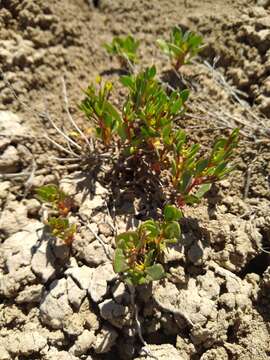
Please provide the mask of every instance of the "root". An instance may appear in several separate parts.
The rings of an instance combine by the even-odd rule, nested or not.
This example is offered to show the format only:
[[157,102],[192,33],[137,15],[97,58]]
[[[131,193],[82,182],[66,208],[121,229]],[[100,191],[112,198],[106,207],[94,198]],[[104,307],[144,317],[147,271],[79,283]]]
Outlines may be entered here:
[[135,287],[131,285],[128,285],[129,293],[130,291],[131,300],[131,304],[134,309],[134,317],[136,328],[139,338],[141,342],[144,346],[142,349],[142,353],[143,351],[147,356],[157,360],[159,359],[154,355],[151,352],[148,346],[148,345],[144,339],[142,333],[141,324],[138,317],[138,308],[135,302]]

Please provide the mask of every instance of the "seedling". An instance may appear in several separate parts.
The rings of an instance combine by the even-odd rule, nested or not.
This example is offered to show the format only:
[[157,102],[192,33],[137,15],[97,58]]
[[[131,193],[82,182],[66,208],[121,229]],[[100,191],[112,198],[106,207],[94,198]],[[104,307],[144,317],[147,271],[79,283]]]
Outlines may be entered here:
[[47,224],[50,228],[52,235],[58,238],[62,239],[67,246],[71,246],[74,236],[76,232],[76,224],[70,224],[68,219],[64,217],[49,217]]
[[202,41],[203,41],[202,37],[190,31],[184,33],[180,27],[174,27],[171,32],[169,41],[162,39],[158,39],[157,42],[162,51],[170,58],[173,67],[177,72],[182,65],[189,64],[192,59],[199,53],[202,48]]
[[45,221],[46,225],[48,225],[53,236],[58,237],[64,241],[66,245],[70,246],[73,240],[74,235],[76,231],[76,224],[70,224],[67,217],[70,212],[74,207],[74,200],[64,192],[55,185],[45,185],[36,190],[37,196],[42,202],[50,204],[52,211],[55,215],[49,215]]
[[155,65],[141,72],[137,75],[129,75],[121,77],[120,81],[128,89],[129,93],[122,109],[121,113],[110,103],[109,98],[110,92],[112,87],[111,83],[105,83],[103,87],[99,79],[99,91],[91,84],[86,91],[86,97],[81,104],[80,108],[86,115],[89,120],[93,121],[97,135],[107,147],[111,144],[112,138],[117,135],[120,146],[126,146],[130,155],[138,152],[138,150],[159,152],[161,140],[164,133],[169,134],[173,128],[173,121],[185,111],[185,103],[189,94],[188,90],[178,91],[173,91],[169,96],[164,89],[155,78],[156,72]]
[[127,68],[129,69],[131,64],[131,68],[138,60],[137,56],[137,52],[139,45],[139,41],[137,41],[130,35],[126,37],[117,37],[113,38],[112,42],[104,44],[105,49],[107,50],[108,54],[115,56],[117,56],[119,62],[122,67]]
[[221,138],[217,139],[213,146],[211,153],[208,157],[200,156],[198,158],[198,154],[200,147],[199,143],[191,146],[187,146],[187,139],[184,131],[180,130],[176,133],[172,143],[173,155],[171,163],[171,167],[172,183],[178,193],[177,198],[177,202],[180,207],[182,207],[186,204],[198,203],[209,189],[211,188],[212,184],[222,179],[234,169],[228,165],[234,150],[238,143],[239,130],[235,129],[228,138]]
[[181,231],[179,221],[182,216],[181,211],[173,206],[167,205],[164,210],[164,220],[160,222],[152,220],[148,220],[142,223],[136,230],[123,233],[116,237],[116,247],[114,259],[114,269],[116,273],[121,273],[127,284],[135,286],[149,283],[156,280],[159,280],[165,277],[166,273],[162,264],[162,256],[168,244],[177,243],[181,236]]
[[112,82],[106,82],[103,86],[100,78],[98,76],[97,81],[98,89],[91,83],[85,92],[86,97],[82,102],[79,107],[85,114],[90,121],[94,123],[94,125],[97,137],[102,139],[105,146],[109,146],[111,142],[113,135],[118,129],[121,124],[121,118],[118,112],[114,106],[108,101],[112,88]]

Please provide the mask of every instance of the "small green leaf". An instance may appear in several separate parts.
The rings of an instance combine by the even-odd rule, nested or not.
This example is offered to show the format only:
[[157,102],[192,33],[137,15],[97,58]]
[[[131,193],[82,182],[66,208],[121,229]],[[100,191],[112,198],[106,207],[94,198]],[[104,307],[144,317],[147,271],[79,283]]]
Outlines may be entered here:
[[209,184],[205,184],[201,185],[194,195],[196,198],[201,199],[210,189],[212,185],[211,183],[207,183]]
[[179,239],[181,235],[181,231],[179,223],[175,221],[172,221],[165,226],[164,230],[164,234],[167,239]]
[[127,271],[129,267],[126,262],[126,258],[122,249],[117,248],[115,251],[114,258],[114,265],[113,263],[114,271],[117,273],[119,273]]
[[57,186],[52,184],[53,185],[46,185],[36,189],[37,197],[42,201],[51,203],[57,200],[59,194],[59,190]]
[[151,250],[145,255],[145,259],[144,263],[145,267],[148,267],[152,265],[154,261],[155,257],[155,251],[157,250],[153,249]]
[[209,159],[202,159],[198,161],[196,165],[196,174],[199,174],[203,172],[207,167],[209,163]]
[[216,168],[213,175],[218,177],[225,169],[227,165],[227,162],[223,162],[219,164]]
[[182,213],[179,209],[174,206],[170,205],[166,205],[164,209],[164,219],[166,222],[173,221],[178,221],[182,218],[183,214]]
[[185,89],[181,91],[180,95],[183,102],[184,103],[186,102],[189,96],[189,92],[190,93],[188,89]]
[[129,231],[121,234],[117,236],[115,240],[116,244],[116,246],[124,250],[128,248],[136,247],[138,245],[139,241],[139,237],[137,232],[133,231]]
[[134,88],[134,82],[131,76],[121,76],[120,79],[120,81],[124,86],[129,88],[133,90]]
[[179,191],[183,193],[187,192],[190,185],[193,177],[191,172],[187,170],[187,171],[184,172],[182,176],[182,180],[179,185]]
[[156,67],[154,65],[150,68],[148,68],[148,74],[149,78],[154,78],[156,74]]
[[144,271],[151,277],[152,280],[159,280],[165,277],[165,272],[163,266],[160,264],[156,264],[149,267]]
[[146,232],[146,236],[149,236],[154,238],[158,236],[160,231],[158,224],[154,221],[152,220],[148,220],[141,224],[140,229],[141,230]]

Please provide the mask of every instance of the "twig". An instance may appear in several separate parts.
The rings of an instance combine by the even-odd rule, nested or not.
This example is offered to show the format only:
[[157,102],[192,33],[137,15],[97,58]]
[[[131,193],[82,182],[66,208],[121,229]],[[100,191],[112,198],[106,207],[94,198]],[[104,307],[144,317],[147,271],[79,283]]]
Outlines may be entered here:
[[63,94],[64,100],[65,110],[67,114],[68,119],[75,129],[81,136],[85,141],[88,146],[90,151],[93,151],[93,143],[91,144],[88,139],[76,123],[73,118],[69,110],[69,104],[67,94],[66,83],[64,77],[62,77]]
[[238,282],[241,280],[235,274],[228,270],[223,268],[217,264],[213,261],[210,261],[208,264],[208,268],[211,268],[218,274],[225,277],[225,278],[230,277],[234,279]]
[[85,223],[87,227],[90,231],[95,237],[101,245],[102,246],[107,257],[110,261],[113,261],[113,259],[107,248],[107,246],[101,238],[91,227],[89,223],[90,222],[87,222]]
[[[14,173],[9,173],[1,174],[0,172],[0,180],[18,179],[30,177],[32,173],[32,171],[24,171],[26,172]],[[52,169],[58,171],[67,170],[72,170],[76,169],[80,167],[80,164],[68,164],[70,165],[61,166],[57,166]],[[36,171],[35,170],[35,175],[45,175],[53,172],[51,168],[47,169],[44,168]]]
[[33,157],[32,162],[32,169],[28,178],[27,181],[26,180],[24,187],[25,185],[25,194],[29,191],[32,186],[32,185],[34,178],[37,167],[36,163]]
[[115,217],[114,218],[111,216],[107,201],[105,201],[108,215],[109,217],[112,221],[112,223],[108,221],[107,222],[109,226],[110,226],[116,236],[118,232],[118,230],[117,229]]
[[50,142],[60,150],[78,159],[80,159],[80,156],[76,154],[73,152],[72,152],[61,145],[49,137],[50,136],[44,135],[44,138],[48,140]]
[[[47,108],[45,113],[46,117],[57,132],[64,137],[66,141],[74,146],[80,151],[82,150],[81,146],[79,145],[74,141],[59,128],[55,123],[47,110]],[[70,150],[71,152],[73,151],[71,150]],[[74,155],[76,155],[75,152]]]
[[165,305],[163,304],[155,297],[154,299],[158,306],[162,309],[167,312],[170,312],[176,315],[178,315],[185,319],[188,324],[193,327],[194,325],[194,324],[185,312],[184,312],[179,309],[175,309],[174,307]]

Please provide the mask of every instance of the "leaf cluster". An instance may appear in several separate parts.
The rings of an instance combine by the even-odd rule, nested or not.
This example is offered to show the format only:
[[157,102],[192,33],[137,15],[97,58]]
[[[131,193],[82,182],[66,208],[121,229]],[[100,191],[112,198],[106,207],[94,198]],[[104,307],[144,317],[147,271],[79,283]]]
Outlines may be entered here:
[[129,35],[125,37],[114,37],[111,43],[105,43],[104,46],[108,53],[108,54],[117,56],[121,65],[125,67],[129,68],[129,63],[132,65],[136,63],[138,61],[137,52],[139,45],[139,41],[135,40],[131,35]]
[[202,48],[202,44],[203,40],[201,36],[194,33],[190,31],[183,32],[181,28],[177,27],[174,27],[171,32],[169,41],[162,39],[158,39],[157,42],[162,51],[170,58],[172,63],[175,70],[179,70],[182,65],[189,64],[192,59],[200,52]]
[[112,89],[112,83],[106,81],[104,85],[99,77],[97,81],[97,89],[93,83],[89,85],[85,92],[85,99],[80,103],[79,107],[84,113],[89,120],[94,122],[95,131],[97,137],[102,139],[105,146],[109,146],[111,142],[113,134],[118,131],[119,127],[121,124],[121,118],[118,112],[111,102],[108,100]]
[[150,168],[159,173],[163,170],[169,171],[172,186],[177,195],[177,202],[179,206],[199,202],[204,194],[210,189],[211,184],[221,179],[230,172],[229,161],[238,141],[238,130],[233,131],[229,138],[221,138],[216,141],[209,156],[200,156],[200,144],[188,145],[187,137],[185,132],[176,128],[176,120],[185,112],[189,91],[185,90],[180,91],[176,90],[168,94],[156,78],[156,68],[153,66],[135,75],[127,75],[120,78],[121,83],[127,88],[128,94],[121,110],[117,110],[109,100],[111,85],[107,83],[103,85],[99,84],[99,91],[91,84],[86,92],[86,97],[80,107],[89,119],[94,122],[96,133],[105,146],[109,146],[113,140],[126,154],[133,155],[144,154]]
[[239,131],[240,130],[236,129],[226,138],[220,138],[215,141],[211,153],[207,156],[199,156],[200,146],[199,144],[195,144],[188,146],[185,132],[182,130],[177,131],[174,136],[172,143],[171,172],[172,178],[172,182],[178,194],[178,205],[182,206],[186,204],[191,204],[198,203],[214,182],[221,180],[234,169],[228,165],[232,157],[233,152],[238,143]]
[[126,282],[131,285],[140,285],[164,278],[166,273],[162,264],[162,255],[169,244],[177,243],[181,236],[181,231],[179,223],[182,214],[180,210],[173,206],[167,205],[164,210],[164,218],[162,222],[155,221],[151,219],[144,222],[134,231],[125,232],[116,237],[116,247],[114,259],[114,269],[116,273],[121,273]]
[[66,245],[70,246],[73,240],[74,235],[76,231],[76,224],[69,224],[68,216],[70,212],[74,207],[74,200],[64,192],[55,185],[51,184],[52,185],[46,185],[41,187],[36,190],[37,198],[43,202],[51,205],[52,211],[54,215],[49,215],[46,223],[49,227],[52,235],[61,239],[65,242]]
[[129,152],[134,153],[146,146],[152,150],[155,146],[156,140],[162,139],[162,134],[171,132],[173,127],[173,121],[185,111],[185,103],[189,94],[188,90],[179,91],[175,90],[169,96],[162,86],[156,79],[156,68],[153,66],[135,75],[128,75],[120,78],[121,83],[128,89],[128,95],[120,113],[109,100],[110,92],[112,87],[111,83],[98,84],[98,89],[91,83],[85,93],[86,96],[80,105],[80,109],[84,112],[88,119],[94,121],[95,130],[98,137],[101,138],[105,146],[109,146],[112,140],[113,136],[117,136],[121,141],[121,145],[128,147]]

